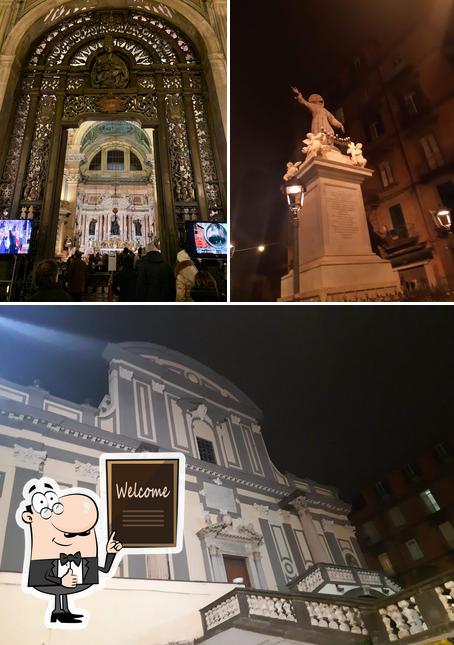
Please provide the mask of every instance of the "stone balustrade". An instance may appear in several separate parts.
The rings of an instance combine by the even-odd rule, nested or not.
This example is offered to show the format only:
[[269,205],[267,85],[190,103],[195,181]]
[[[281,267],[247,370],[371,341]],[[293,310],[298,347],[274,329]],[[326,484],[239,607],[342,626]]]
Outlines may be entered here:
[[[320,593],[324,593],[324,587],[328,589],[326,593],[333,593],[329,586],[335,585],[346,586],[349,588],[358,588],[364,594],[369,589],[373,589],[374,595],[381,594],[387,596],[400,591],[400,587],[389,578],[381,572],[369,570],[364,568],[355,568],[341,565],[323,564],[317,564],[301,576],[291,581],[288,586],[291,591],[297,591],[311,593],[315,592]],[[342,588],[339,592],[346,591]]]
[[[309,643],[316,645],[388,645],[394,642],[411,645],[417,645],[439,641],[450,637],[454,639],[454,572],[434,578],[386,597],[368,598],[353,598],[310,593],[265,591],[238,588],[201,610],[202,621],[204,626],[204,637],[200,642],[210,642],[211,637],[232,627],[267,635],[280,636],[293,641]],[[316,570],[309,575],[317,576]]]

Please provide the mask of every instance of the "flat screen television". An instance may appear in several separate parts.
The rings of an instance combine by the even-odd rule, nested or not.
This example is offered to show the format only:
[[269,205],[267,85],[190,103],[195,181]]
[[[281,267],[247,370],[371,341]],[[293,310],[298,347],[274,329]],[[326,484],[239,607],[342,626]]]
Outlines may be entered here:
[[18,254],[27,254],[29,251],[30,242],[32,231],[32,220],[20,219],[22,220],[11,220],[5,219],[0,221],[0,255],[7,254],[17,255]]
[[228,236],[228,227],[226,222],[187,222],[187,238],[189,245],[191,254],[195,255],[199,258],[227,258]]

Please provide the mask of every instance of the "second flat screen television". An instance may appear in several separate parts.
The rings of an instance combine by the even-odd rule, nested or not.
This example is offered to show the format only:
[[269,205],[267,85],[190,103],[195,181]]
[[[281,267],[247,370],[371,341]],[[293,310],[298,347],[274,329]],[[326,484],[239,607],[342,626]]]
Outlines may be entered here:
[[201,259],[206,258],[226,258],[227,254],[228,235],[227,224],[224,222],[187,222],[187,237],[190,248],[190,253]]

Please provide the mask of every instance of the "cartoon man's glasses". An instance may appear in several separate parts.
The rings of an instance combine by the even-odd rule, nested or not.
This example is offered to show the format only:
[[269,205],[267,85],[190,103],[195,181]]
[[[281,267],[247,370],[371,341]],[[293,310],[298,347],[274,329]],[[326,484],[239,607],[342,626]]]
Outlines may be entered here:
[[44,494],[39,492],[34,494],[32,500],[32,506],[34,511],[40,514],[43,519],[49,519],[53,513],[58,515],[62,513],[64,509],[63,505],[58,500],[56,493],[52,491],[49,491]]

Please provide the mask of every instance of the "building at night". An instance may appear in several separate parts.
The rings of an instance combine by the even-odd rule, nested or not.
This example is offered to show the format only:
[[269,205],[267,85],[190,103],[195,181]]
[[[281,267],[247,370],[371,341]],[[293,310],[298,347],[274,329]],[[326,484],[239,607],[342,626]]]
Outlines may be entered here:
[[[109,344],[103,353],[108,365],[108,391],[97,407],[59,399],[37,384],[28,387],[1,380],[0,385],[0,615],[3,633],[11,635],[10,643],[49,639],[42,620],[45,601],[23,593],[20,585],[24,548],[23,533],[14,518],[26,481],[42,475],[56,480],[62,488],[78,485],[99,491],[99,455],[107,452],[180,451],[186,454],[186,501],[183,551],[172,555],[129,555],[122,559],[114,577],[106,581],[104,590],[76,601],[93,615],[87,633],[93,642],[163,645],[176,642],[189,643],[203,636],[204,642],[257,644],[267,634],[270,643],[290,644],[297,642],[320,644],[362,643],[369,632],[374,645],[384,645],[393,631],[390,615],[402,614],[401,632],[447,637],[450,628],[451,594],[454,578],[448,574],[424,590],[402,590],[387,574],[368,568],[348,518],[350,507],[339,498],[334,488],[278,471],[269,456],[261,432],[261,412],[236,386],[195,360],[164,347],[146,343]],[[15,615],[26,611],[28,619],[18,626]],[[52,634],[52,643],[62,643],[60,631]],[[395,610],[392,598],[404,604]],[[424,613],[429,606],[431,613],[427,619]],[[413,613],[405,614],[407,605]]]
[[363,141],[369,166],[375,170],[373,177],[365,182],[363,190],[375,251],[390,261],[399,275],[403,289],[409,291],[421,289],[454,287],[454,229],[449,227],[449,216],[436,214],[441,211],[454,210],[454,16],[452,3],[444,0],[417,3],[401,32],[392,43],[366,43],[338,73],[333,99],[340,107],[338,117],[345,121],[348,133],[354,141]]
[[454,564],[454,440],[452,435],[422,453],[410,463],[404,463],[387,473],[378,481],[364,488],[356,500],[350,517],[358,530],[358,537],[369,566],[373,568],[381,569],[388,575],[396,578],[402,586],[413,584],[452,569]]
[[[172,263],[183,242],[186,220],[224,220],[226,213],[226,170],[227,86],[226,63],[227,4],[225,0],[179,0],[114,2],[103,0],[94,7],[80,0],[54,1],[5,0],[0,7],[0,140],[0,211],[4,220],[32,219],[31,262],[20,254],[16,273],[24,283],[37,260],[65,255],[79,245],[83,253],[117,251],[128,245],[132,250],[158,240],[165,259]],[[9,273],[2,265],[2,276]]]

